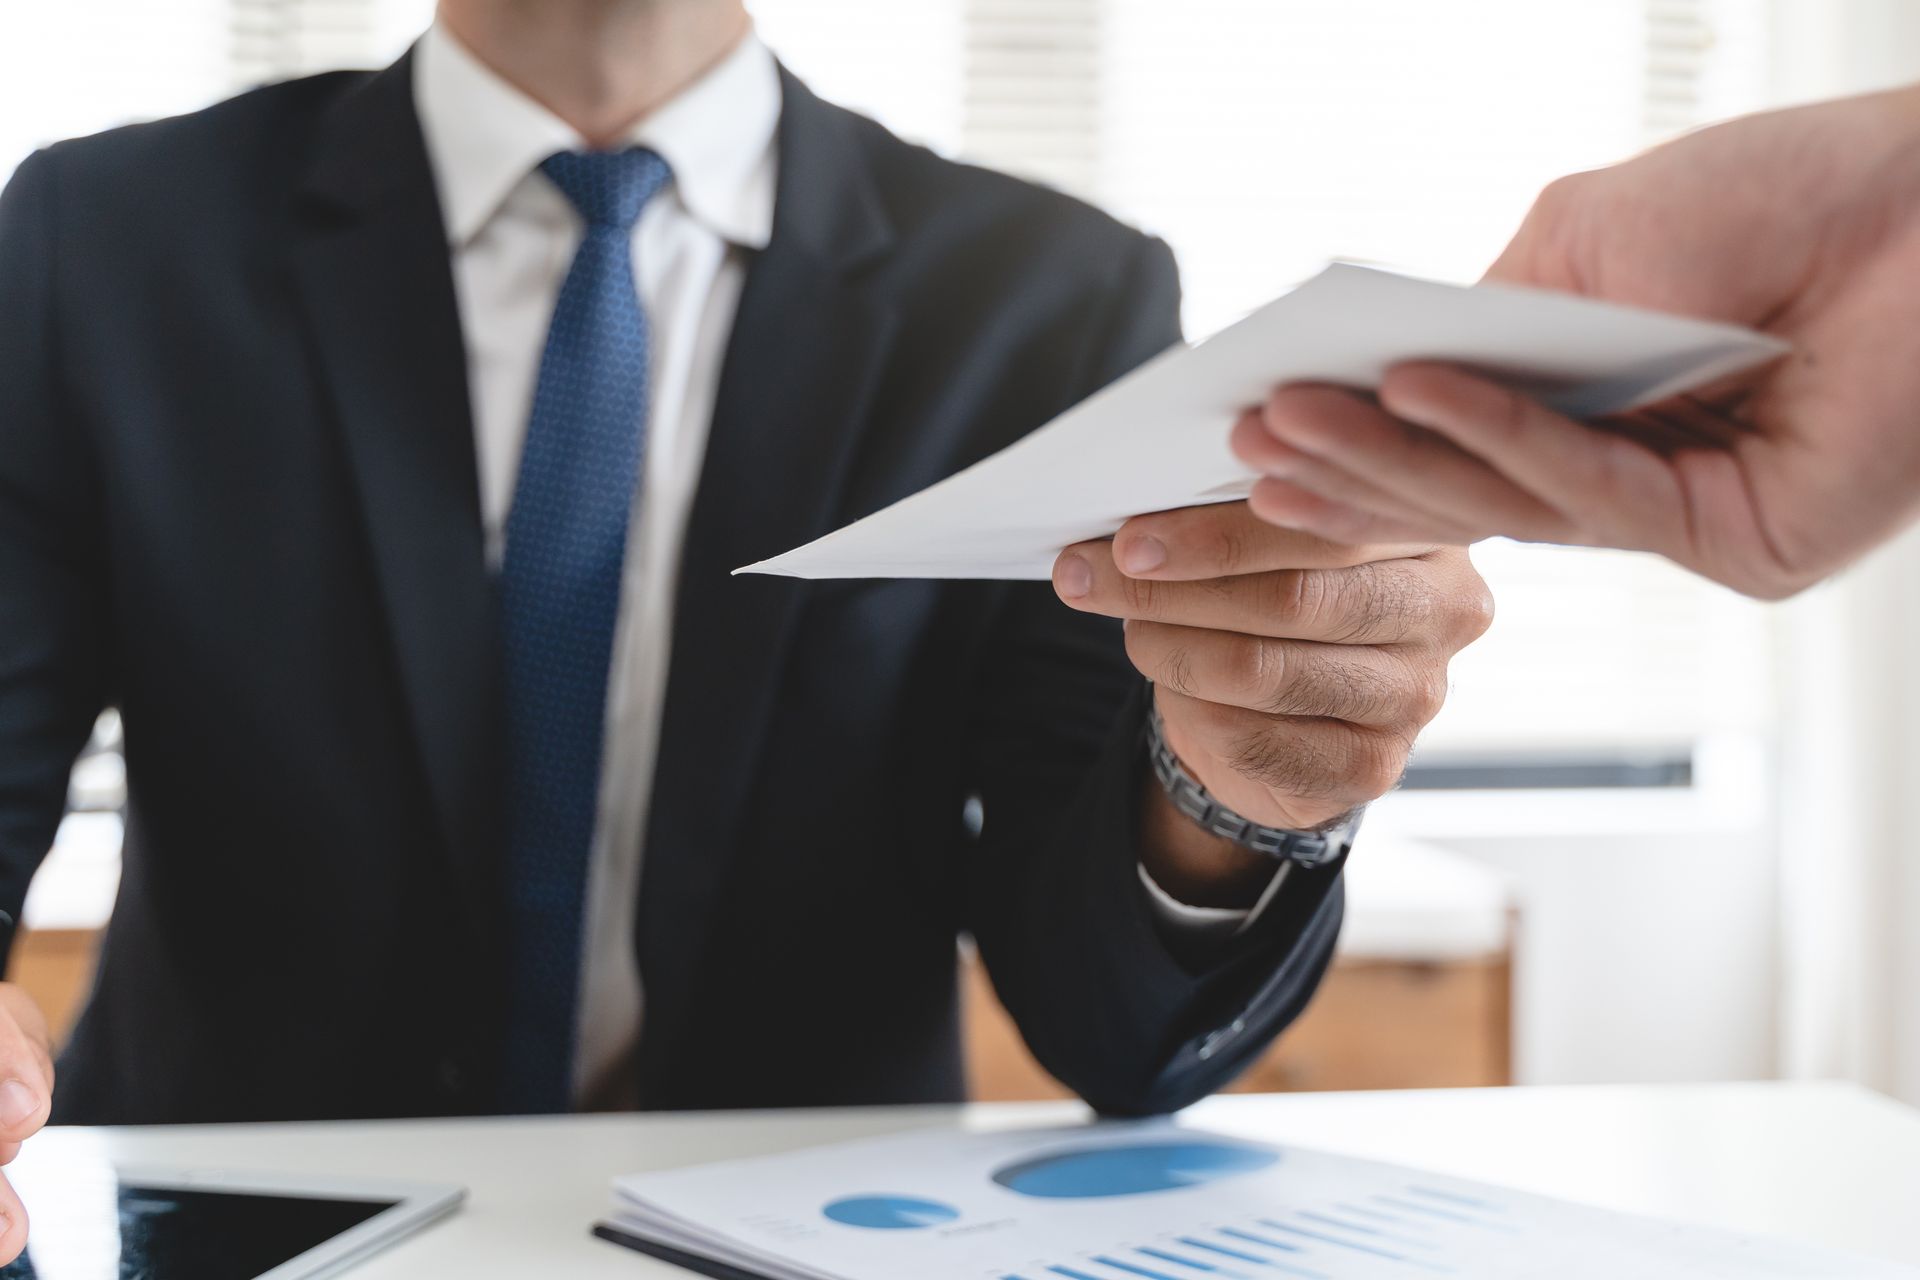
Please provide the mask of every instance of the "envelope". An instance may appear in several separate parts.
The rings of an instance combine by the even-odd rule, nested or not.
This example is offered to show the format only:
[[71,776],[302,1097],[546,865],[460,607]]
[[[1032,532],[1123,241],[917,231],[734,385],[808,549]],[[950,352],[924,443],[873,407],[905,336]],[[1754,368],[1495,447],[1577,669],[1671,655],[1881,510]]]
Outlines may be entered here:
[[1350,264],[1339,264],[1198,345],[1172,348],[998,453],[934,485],[794,550],[735,571],[807,578],[942,578],[1045,579],[1064,546],[1110,535],[1136,514],[1245,498],[1257,477],[1228,451],[1229,432],[1237,415],[1281,383],[1313,379],[1372,390],[1397,363],[1425,358],[1475,367],[1575,418],[1592,418],[1669,397],[1781,356],[1787,344],[1744,329],[1610,304],[1561,293],[1497,285],[1457,286]]

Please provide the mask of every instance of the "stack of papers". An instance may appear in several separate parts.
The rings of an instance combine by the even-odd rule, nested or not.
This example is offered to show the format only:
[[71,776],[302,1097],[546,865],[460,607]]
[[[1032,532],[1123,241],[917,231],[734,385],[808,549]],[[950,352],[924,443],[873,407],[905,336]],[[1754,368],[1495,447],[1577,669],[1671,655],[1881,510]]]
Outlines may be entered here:
[[1779,356],[1786,345],[1750,331],[1544,291],[1498,286],[1461,287],[1350,265],[1338,265],[1201,344],[1165,353],[996,455],[896,504],[792,551],[738,570],[806,578],[892,577],[1045,579],[1060,549],[1077,542],[1109,536],[1133,515],[1244,498],[1256,478],[1229,453],[1228,436],[1235,418],[1283,382],[1323,381],[1372,390],[1395,364],[1416,359],[1459,363],[1494,375],[1576,418],[1598,417],[1667,398]]
[[1294,1148],[1278,1148],[1157,1123],[989,1133],[924,1132],[616,1180],[616,1215],[598,1234],[723,1280],[1412,1280],[1421,1275],[1507,1280],[1920,1280],[1919,1270],[1789,1244],[1619,1214],[1403,1168]]

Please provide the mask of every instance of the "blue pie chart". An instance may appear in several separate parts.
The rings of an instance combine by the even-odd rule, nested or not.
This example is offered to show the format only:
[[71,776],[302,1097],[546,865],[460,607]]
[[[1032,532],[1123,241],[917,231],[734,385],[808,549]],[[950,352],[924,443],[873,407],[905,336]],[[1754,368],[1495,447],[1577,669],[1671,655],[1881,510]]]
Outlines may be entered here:
[[828,1219],[849,1226],[867,1229],[886,1230],[924,1229],[956,1220],[960,1215],[957,1209],[941,1202],[900,1196],[862,1196],[839,1199],[826,1205],[823,1212]]
[[1278,1162],[1281,1154],[1274,1149],[1218,1142],[1192,1140],[1067,1150],[1037,1157],[997,1170],[992,1178],[1000,1185],[1024,1196],[1048,1199],[1095,1199],[1147,1194],[1200,1186],[1267,1168]]

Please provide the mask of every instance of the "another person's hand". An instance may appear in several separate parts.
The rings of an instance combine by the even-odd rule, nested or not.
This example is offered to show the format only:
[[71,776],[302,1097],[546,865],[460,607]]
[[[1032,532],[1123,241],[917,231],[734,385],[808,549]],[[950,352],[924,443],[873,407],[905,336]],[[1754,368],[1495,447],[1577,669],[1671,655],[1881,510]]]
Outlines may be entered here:
[[1274,522],[1342,541],[1471,541],[1498,534],[1527,540],[1650,550],[1756,597],[1785,597],[1844,566],[1920,513],[1920,89],[1755,116],[1699,132],[1614,168],[1562,179],[1547,190],[1489,277],[1753,326],[1790,340],[1795,352],[1755,376],[1612,423],[1576,424],[1483,379],[1428,364],[1393,370],[1377,399],[1323,386],[1285,387],[1235,428],[1235,452],[1268,477],[1254,492],[1253,509]]
[[1111,539],[1070,546],[1057,560],[1052,579],[1061,598],[1075,609],[1125,619],[1127,650],[1135,666],[1153,682],[1169,745],[1184,765],[1223,805],[1262,825],[1291,829],[1320,827],[1396,786],[1417,733],[1442,707],[1451,656],[1482,633],[1491,620],[1492,599],[1461,548],[1346,546],[1265,524],[1241,502],[1152,514],[1131,520]]
[[[15,984],[0,982],[0,1164],[12,1163],[23,1142],[44,1126],[50,1109],[53,1071],[47,1020],[30,996]],[[27,1244],[28,1222],[26,1211],[10,1184],[0,1177],[0,1266],[17,1258]]]

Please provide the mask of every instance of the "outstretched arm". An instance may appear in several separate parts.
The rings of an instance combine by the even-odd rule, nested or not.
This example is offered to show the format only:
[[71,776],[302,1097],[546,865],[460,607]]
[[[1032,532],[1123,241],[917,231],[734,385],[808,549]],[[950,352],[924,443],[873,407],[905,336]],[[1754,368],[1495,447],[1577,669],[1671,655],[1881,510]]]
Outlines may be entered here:
[[1488,278],[1744,324],[1788,339],[1793,354],[1751,377],[1611,422],[1577,423],[1461,370],[1419,365],[1393,370],[1376,399],[1324,386],[1284,387],[1238,424],[1235,451],[1268,477],[1254,493],[1254,509],[1272,522],[1347,541],[1432,540],[1462,543],[1489,536],[1653,551],[1756,597],[1788,596],[1846,565],[1920,514],[1920,187],[1920,88],[1759,115],[1702,131],[1618,166],[1561,180],[1546,191]]

